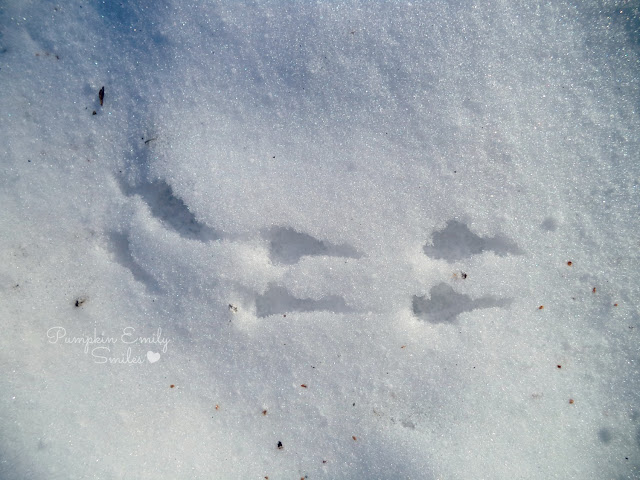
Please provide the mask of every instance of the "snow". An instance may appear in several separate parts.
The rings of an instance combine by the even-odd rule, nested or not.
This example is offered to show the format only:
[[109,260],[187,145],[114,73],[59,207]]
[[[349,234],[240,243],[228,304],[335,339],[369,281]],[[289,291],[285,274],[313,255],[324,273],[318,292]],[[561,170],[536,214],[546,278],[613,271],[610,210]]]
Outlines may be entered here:
[[152,2],[9,0],[0,4],[0,373],[0,477],[39,479],[359,478],[528,479],[638,478],[640,474],[639,274],[640,190],[640,5],[626,0],[527,2],[195,2],[164,0]]

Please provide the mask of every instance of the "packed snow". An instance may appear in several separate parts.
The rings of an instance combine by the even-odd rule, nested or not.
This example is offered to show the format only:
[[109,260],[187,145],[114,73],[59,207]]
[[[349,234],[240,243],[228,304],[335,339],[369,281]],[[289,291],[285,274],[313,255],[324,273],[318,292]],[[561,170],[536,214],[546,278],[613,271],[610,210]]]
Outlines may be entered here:
[[6,0],[0,3],[0,367],[0,479],[629,479],[640,478],[640,6],[636,0],[541,1],[321,2],[294,1],[230,2],[78,0]]

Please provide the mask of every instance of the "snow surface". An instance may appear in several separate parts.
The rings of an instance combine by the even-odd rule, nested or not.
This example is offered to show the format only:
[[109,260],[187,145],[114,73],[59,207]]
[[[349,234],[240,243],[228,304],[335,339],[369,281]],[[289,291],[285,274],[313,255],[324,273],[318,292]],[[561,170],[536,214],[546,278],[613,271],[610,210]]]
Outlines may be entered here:
[[0,479],[399,479],[640,479],[639,265],[640,229],[640,7],[636,0],[559,1],[293,2],[88,1],[4,0],[0,5],[0,373]]

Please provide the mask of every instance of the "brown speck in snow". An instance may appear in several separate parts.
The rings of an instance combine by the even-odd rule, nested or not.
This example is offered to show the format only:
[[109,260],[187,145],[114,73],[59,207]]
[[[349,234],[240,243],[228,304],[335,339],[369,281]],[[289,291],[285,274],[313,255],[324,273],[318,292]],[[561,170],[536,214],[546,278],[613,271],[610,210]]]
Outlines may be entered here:
[[104,86],[100,89],[99,94],[100,107],[101,106],[103,106],[104,96],[105,91],[104,90]]

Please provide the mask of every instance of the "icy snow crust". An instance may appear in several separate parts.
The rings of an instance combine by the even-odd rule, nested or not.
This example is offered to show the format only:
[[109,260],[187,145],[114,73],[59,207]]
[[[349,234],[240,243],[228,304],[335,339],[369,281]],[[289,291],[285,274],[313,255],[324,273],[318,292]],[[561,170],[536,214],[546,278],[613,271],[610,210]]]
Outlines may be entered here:
[[[639,226],[639,19],[637,3],[624,1],[546,2],[181,2],[62,2],[9,0],[0,5],[0,322],[0,373],[0,477],[37,479],[440,478],[534,479],[637,478],[640,473],[640,380],[638,372]],[[58,327],[77,340],[117,338],[106,350],[52,336]],[[123,344],[122,333],[168,342]]]

